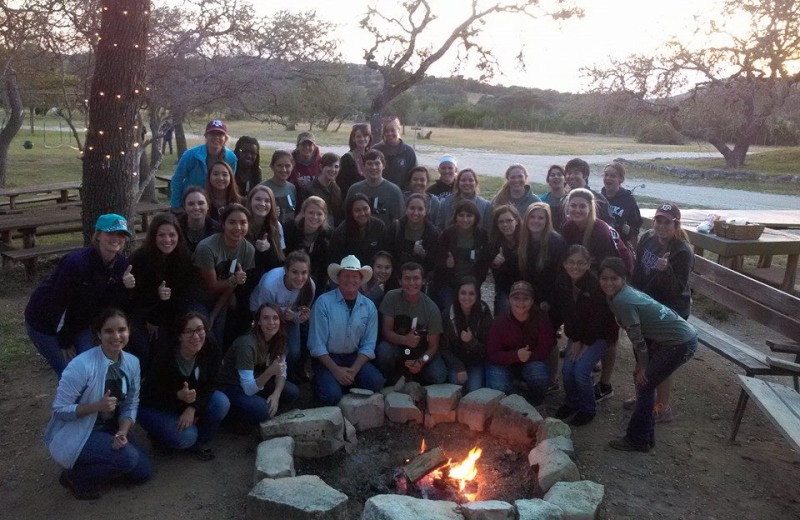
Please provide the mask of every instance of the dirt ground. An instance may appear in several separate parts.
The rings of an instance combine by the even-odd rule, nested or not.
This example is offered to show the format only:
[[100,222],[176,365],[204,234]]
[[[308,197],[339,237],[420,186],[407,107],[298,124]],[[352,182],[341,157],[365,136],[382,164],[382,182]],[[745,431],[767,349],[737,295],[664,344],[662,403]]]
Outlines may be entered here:
[[[573,430],[577,463],[583,476],[607,486],[599,519],[789,519],[800,518],[800,458],[753,403],[749,404],[736,444],[728,441],[734,407],[739,391],[735,378],[738,368],[701,346],[694,358],[677,373],[674,388],[675,423],[656,425],[657,447],[648,454],[615,452],[605,444],[623,431],[630,414],[621,407],[631,391],[632,354],[627,339],[622,339],[614,381],[615,396],[600,404],[597,418],[590,425]],[[54,375],[32,348],[0,367],[0,501],[3,518],[72,519],[107,517],[149,519],[167,515],[172,519],[246,519],[246,496],[253,484],[254,457],[258,439],[221,433],[214,442],[217,458],[204,464],[187,455],[152,455],[154,479],[139,487],[114,486],[103,490],[103,500],[79,503],[58,483],[59,470],[41,441],[57,383]],[[535,493],[534,474],[524,465],[524,456],[456,425],[441,425],[432,433],[418,427],[387,427],[362,434],[355,452],[349,455],[341,453],[323,460],[295,462],[300,474],[320,473],[329,484],[356,498],[384,492],[388,475],[406,453],[415,449],[423,435],[460,453],[476,442],[491,447],[484,473],[491,481],[506,479],[520,481],[519,493]],[[0,303],[3,320],[0,338],[3,349],[9,348],[9,338],[24,338],[21,314],[32,286],[21,281],[21,269],[0,275]],[[768,330],[732,315],[722,322],[709,315],[707,301],[695,306],[696,313],[736,337],[765,350],[764,339],[776,336]],[[551,412],[560,404],[560,393],[547,398]],[[355,520],[363,505],[353,498],[350,510]],[[309,389],[305,388],[302,406],[312,405]],[[137,426],[136,437],[149,449],[143,432]],[[502,499],[510,488],[493,486]]]

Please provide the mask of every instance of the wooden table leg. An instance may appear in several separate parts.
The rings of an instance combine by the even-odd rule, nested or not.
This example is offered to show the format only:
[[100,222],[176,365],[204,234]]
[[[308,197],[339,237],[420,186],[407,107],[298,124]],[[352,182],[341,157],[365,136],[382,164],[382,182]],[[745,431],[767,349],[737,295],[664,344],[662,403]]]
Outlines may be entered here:
[[769,268],[771,265],[773,257],[772,255],[765,255],[760,257],[759,258],[758,268]]
[[59,200],[58,198],[58,203],[65,203],[69,202],[69,191],[70,190],[66,189],[65,190],[61,190],[61,194]]
[[[23,248],[32,248],[36,246],[37,239],[36,236],[36,228],[31,229],[22,229]],[[25,266],[26,276],[27,280],[34,280],[37,272],[36,263],[37,259],[35,258],[23,260]]]
[[796,273],[798,265],[799,254],[795,254],[793,255],[788,255],[784,279],[780,287],[781,290],[790,294],[793,294],[795,282],[796,282]]
[[731,433],[730,442],[734,442],[738,432],[743,416],[745,412],[747,403],[749,399],[749,396],[744,389],[742,389],[738,400],[734,415],[734,422]]
[[10,195],[9,198],[9,209],[12,210],[16,209],[16,195]]
[[704,254],[704,249],[697,246],[694,246],[694,253],[699,256],[702,257]]
[[726,267],[736,270],[737,260],[738,257],[730,256],[726,256],[718,255],[717,263]]

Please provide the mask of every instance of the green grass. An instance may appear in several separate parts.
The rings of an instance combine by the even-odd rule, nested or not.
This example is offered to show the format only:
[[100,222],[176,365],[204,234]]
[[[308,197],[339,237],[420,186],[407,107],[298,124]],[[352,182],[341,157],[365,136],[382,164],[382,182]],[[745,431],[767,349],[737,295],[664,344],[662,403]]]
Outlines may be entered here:
[[[772,176],[793,175],[800,175],[800,147],[790,147],[788,148],[764,150],[748,154],[745,165],[738,169],[742,170],[748,170]],[[655,161],[655,163],[672,166],[683,166],[698,169],[726,169],[725,162],[721,155],[717,158],[687,159],[666,159]]]

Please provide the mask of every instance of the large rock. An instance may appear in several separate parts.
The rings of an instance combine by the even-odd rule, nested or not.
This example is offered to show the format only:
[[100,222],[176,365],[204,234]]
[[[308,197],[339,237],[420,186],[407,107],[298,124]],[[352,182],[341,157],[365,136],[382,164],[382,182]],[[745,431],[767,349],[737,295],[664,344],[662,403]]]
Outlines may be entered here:
[[314,458],[327,456],[344,447],[344,420],[340,407],[321,407],[312,409],[296,410],[285,413],[261,424],[260,426],[262,437],[266,439],[277,437],[288,436],[293,438],[295,442],[294,454],[299,457]]
[[355,427],[345,418],[344,438],[345,442],[345,449],[346,453],[351,453],[355,448],[357,444],[357,433]]
[[[571,457],[574,455],[574,448],[573,441],[568,437],[560,436],[544,439],[537,443],[536,447],[531,451],[549,451],[555,449],[559,449]],[[530,454],[529,459],[530,461]]]
[[316,475],[305,475],[298,477],[275,479],[263,479],[248,493],[247,508],[250,517],[259,518],[279,518],[283,520],[348,520],[347,507],[348,496],[330,487]]
[[439,424],[446,423],[452,423],[456,422],[457,418],[457,414],[456,410],[452,410],[445,413],[439,413],[435,414],[425,413],[424,420],[424,426],[427,428],[432,428]]
[[[397,392],[409,395],[416,406],[421,409],[424,408],[426,400],[426,392],[424,387],[420,383],[412,381],[404,383],[404,384]],[[401,381],[399,381],[395,386],[396,389]]]
[[536,433],[536,439],[537,443],[541,443],[544,439],[549,439],[561,436],[571,439],[571,429],[567,424],[560,420],[553,418],[547,418],[539,424],[539,427]]
[[598,508],[604,497],[604,486],[591,481],[583,481],[574,482],[561,482],[554,484],[544,496],[545,500],[560,507],[564,512],[564,520],[591,520],[595,518]]
[[512,394],[502,399],[494,413],[491,423],[490,432],[493,436],[504,439],[514,444],[529,446],[535,442],[538,426],[543,420],[536,408],[520,395]]
[[555,449],[537,451],[533,449],[529,455],[529,461],[532,466],[538,466],[537,476],[539,485],[543,492],[547,492],[556,482],[565,481],[569,482],[581,480],[580,474],[578,469],[574,462],[563,452],[557,448]]
[[456,502],[425,500],[402,495],[378,495],[369,499],[365,504],[360,520],[465,520],[457,510]]
[[505,397],[504,393],[500,391],[487,388],[482,388],[469,393],[459,401],[457,416],[458,422],[467,426],[473,431],[481,432],[485,430],[488,422],[492,417],[501,400]]
[[444,414],[457,409],[459,401],[462,395],[463,386],[454,384],[437,384],[425,386],[427,396],[427,412],[432,415],[440,414]]
[[350,393],[343,396],[338,405],[341,410],[344,417],[355,427],[357,431],[362,431],[383,426],[384,422],[384,412],[385,406],[383,394],[378,393],[367,396],[359,394]]
[[385,399],[385,412],[386,416],[390,421],[398,423],[407,423],[412,422],[423,423],[423,413],[414,403],[410,395],[397,392],[392,392],[387,395]]
[[562,509],[554,504],[545,501],[540,499],[534,499],[530,500],[518,500],[514,502],[519,515],[519,520],[564,520],[564,513]]
[[461,506],[461,512],[466,520],[515,520],[516,517],[514,507],[509,503],[496,500],[476,502],[466,503]]
[[295,441],[290,437],[278,437],[261,442],[258,446],[257,451],[255,469],[254,483],[257,483],[263,479],[268,478],[272,479],[296,476],[294,465],[293,456]]

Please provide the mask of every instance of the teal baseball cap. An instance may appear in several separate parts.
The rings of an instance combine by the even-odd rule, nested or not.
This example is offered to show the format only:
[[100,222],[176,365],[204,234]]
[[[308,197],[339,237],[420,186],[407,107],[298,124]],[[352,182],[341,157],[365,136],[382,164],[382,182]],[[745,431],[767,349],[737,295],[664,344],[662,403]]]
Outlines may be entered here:
[[129,237],[133,237],[133,235],[128,228],[127,220],[123,216],[116,214],[105,214],[98,217],[94,230],[111,233],[116,232],[121,232],[126,233]]

